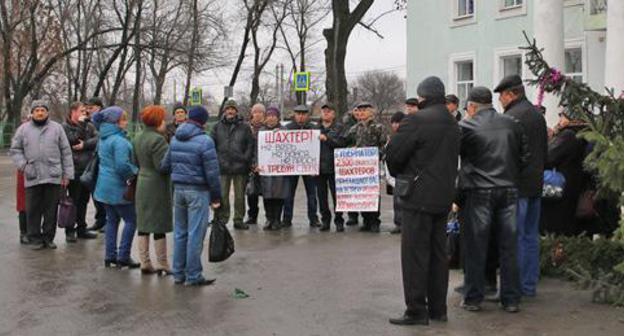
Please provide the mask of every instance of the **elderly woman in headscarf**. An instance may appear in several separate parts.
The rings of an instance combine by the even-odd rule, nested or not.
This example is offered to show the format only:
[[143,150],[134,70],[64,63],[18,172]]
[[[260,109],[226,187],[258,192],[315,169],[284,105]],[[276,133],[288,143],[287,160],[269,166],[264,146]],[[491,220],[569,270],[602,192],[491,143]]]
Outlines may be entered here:
[[[92,119],[100,134],[98,145],[99,169],[94,198],[105,205],[107,225],[105,237],[106,243],[105,266],[109,268],[113,265],[120,267],[138,268],[140,265],[131,258],[131,247],[136,228],[136,218],[134,202],[129,196],[128,189],[132,180],[136,178],[139,169],[132,161],[133,156],[131,143],[126,137],[126,129],[128,125],[128,118],[127,113],[117,106],[112,106],[94,114]],[[121,218],[125,223],[121,238],[121,243],[117,245],[117,235]]]

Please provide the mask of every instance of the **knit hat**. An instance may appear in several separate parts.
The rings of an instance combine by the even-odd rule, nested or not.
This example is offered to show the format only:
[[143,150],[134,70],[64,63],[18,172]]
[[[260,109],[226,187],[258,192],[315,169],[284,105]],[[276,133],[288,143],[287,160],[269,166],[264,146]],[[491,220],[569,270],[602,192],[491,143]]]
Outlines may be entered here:
[[238,105],[236,101],[231,99],[225,103],[223,111],[224,110],[226,110],[228,108],[234,108],[238,113]]
[[40,107],[44,108],[49,111],[48,103],[44,100],[33,100],[31,104],[31,114],[33,110],[34,111],[35,108],[39,108]]
[[266,111],[266,116],[270,116],[270,115],[275,116],[279,119],[281,114],[279,109],[275,107],[269,107]]
[[172,113],[175,114],[176,111],[180,109],[185,110],[183,111],[188,112],[186,108],[183,104],[179,103],[177,104],[173,107]]
[[188,119],[198,124],[203,126],[207,121],[209,115],[207,110],[202,106],[194,106],[189,109],[188,114]]
[[443,82],[438,77],[432,76],[422,81],[418,86],[417,91],[418,96],[425,99],[425,100],[430,99],[440,98],[445,99],[445,88]]
[[95,113],[92,117],[92,120],[96,127],[99,127],[103,123],[109,123],[114,124],[118,122],[121,118],[124,112],[122,108],[117,106],[112,106]]

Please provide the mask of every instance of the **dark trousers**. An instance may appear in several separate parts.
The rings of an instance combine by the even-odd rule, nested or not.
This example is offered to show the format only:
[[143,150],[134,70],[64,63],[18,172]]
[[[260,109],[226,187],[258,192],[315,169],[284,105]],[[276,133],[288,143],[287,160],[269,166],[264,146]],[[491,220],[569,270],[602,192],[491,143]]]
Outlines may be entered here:
[[98,201],[93,197],[92,196],[93,203],[96,210],[95,215],[95,223],[97,227],[104,227],[106,224],[106,210],[104,204]]
[[[303,180],[305,188],[307,201],[307,214],[310,222],[318,220],[317,211],[317,181],[318,177],[314,176],[301,176]],[[287,221],[292,222],[294,209],[294,201],[297,187],[300,176],[291,176],[289,178],[290,196],[285,200],[284,207],[283,221]]]
[[348,217],[348,221],[354,223],[358,223],[359,219],[359,213],[357,212],[349,212],[347,213]]
[[406,315],[417,317],[442,316],[448,311],[446,302],[449,276],[446,240],[446,226],[447,214],[432,214],[402,209],[403,220],[402,225],[401,258],[405,301],[407,306]]
[[43,184],[26,188],[26,200],[27,228],[28,238],[31,243],[52,242],[55,236],[56,230],[57,208],[60,197],[61,189],[60,185],[52,184]]
[[319,207],[321,216],[321,220],[323,223],[328,225],[331,221],[332,217],[332,211],[330,210],[328,196],[328,190],[331,195],[333,202],[333,210],[335,214],[334,223],[341,226],[344,222],[341,212],[335,212],[336,204],[335,176],[335,174],[331,174],[322,174],[318,177],[317,196],[318,194]]
[[259,212],[259,205],[258,207],[259,201],[259,195],[247,195],[247,204],[248,210],[247,214],[249,219],[257,219]]
[[399,206],[397,205],[399,204],[398,199],[397,201],[398,196],[393,194],[393,221],[396,227],[401,227],[402,217],[401,210]]
[[517,305],[520,300],[519,276],[517,264],[517,237],[516,220],[517,192],[516,188],[498,188],[466,191],[466,198],[464,223],[465,227],[464,239],[465,253],[465,279],[466,291],[464,300],[470,304],[480,304],[484,297],[486,267],[491,238],[497,240],[500,266],[501,287],[500,294],[502,305]]
[[76,231],[81,232],[85,232],[87,227],[86,220],[86,216],[87,208],[90,197],[90,192],[80,181],[75,179],[70,181],[68,188],[69,195],[73,201],[76,208],[76,221],[75,226],[70,228],[66,228],[66,233],[71,233]]
[[20,211],[18,214],[19,225],[20,235],[27,235],[27,215],[25,211]]
[[284,199],[264,199],[263,197],[263,202],[265,210],[266,220],[271,223],[274,222],[279,222],[282,212],[284,204]]

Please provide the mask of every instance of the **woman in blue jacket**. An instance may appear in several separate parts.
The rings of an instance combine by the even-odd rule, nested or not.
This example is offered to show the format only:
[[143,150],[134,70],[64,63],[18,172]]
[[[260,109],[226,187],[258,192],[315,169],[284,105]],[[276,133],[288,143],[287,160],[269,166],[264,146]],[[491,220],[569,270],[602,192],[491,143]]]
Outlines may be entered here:
[[[105,205],[107,223],[105,239],[106,243],[105,266],[109,268],[112,264],[121,267],[137,268],[141,265],[130,257],[132,243],[136,228],[136,216],[133,202],[124,198],[130,181],[135,178],[138,172],[138,168],[132,161],[132,146],[125,133],[128,123],[127,113],[123,111],[120,107],[112,106],[93,115],[92,119],[101,134],[98,144],[99,169],[94,198]],[[117,238],[120,219],[123,219],[125,224],[119,246],[117,244]]]
[[216,209],[220,206],[221,191],[219,166],[214,141],[204,132],[204,126],[208,118],[208,113],[202,106],[195,106],[190,109],[188,114],[189,120],[179,126],[171,143],[168,151],[161,163],[160,169],[164,173],[170,173],[174,188],[174,249],[172,273],[176,284],[185,284],[191,286],[203,286],[212,284],[215,280],[204,278],[201,260],[203,245],[209,223],[210,206]]

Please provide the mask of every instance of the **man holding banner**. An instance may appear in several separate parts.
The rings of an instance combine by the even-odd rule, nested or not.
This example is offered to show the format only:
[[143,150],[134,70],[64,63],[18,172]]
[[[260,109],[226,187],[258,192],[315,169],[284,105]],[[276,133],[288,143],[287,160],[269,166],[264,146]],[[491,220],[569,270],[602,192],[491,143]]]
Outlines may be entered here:
[[[373,147],[378,149],[378,155],[380,155],[388,140],[388,134],[384,125],[376,121],[374,116],[375,110],[372,104],[367,102],[360,102],[356,108],[356,115],[358,118],[358,123],[349,130],[346,136],[348,145],[358,148],[364,148]],[[379,205],[375,211],[361,212],[364,221],[363,225],[359,230],[363,232],[379,232],[381,223],[380,218]],[[379,167],[377,167],[377,176],[379,173]],[[352,211],[349,216],[352,217]]]

